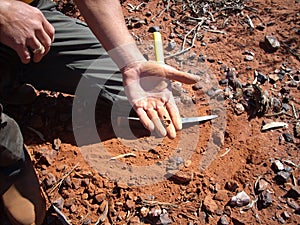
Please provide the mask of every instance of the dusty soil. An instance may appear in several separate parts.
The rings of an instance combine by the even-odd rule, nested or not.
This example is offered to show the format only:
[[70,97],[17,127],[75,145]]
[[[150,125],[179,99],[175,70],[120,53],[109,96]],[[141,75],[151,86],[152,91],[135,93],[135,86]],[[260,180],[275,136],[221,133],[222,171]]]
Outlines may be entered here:
[[[169,57],[179,51],[186,34],[191,31],[186,40],[185,49],[191,45],[195,36],[194,46],[185,53],[166,60],[167,63],[179,69],[196,73],[203,77],[203,82],[192,87],[184,85],[176,93],[183,116],[187,116],[189,109],[195,115],[219,114],[218,119],[188,128],[179,133],[175,140],[147,137],[142,129],[133,130],[140,138],[129,143],[125,137],[116,137],[112,128],[109,108],[98,106],[96,110],[97,129],[102,142],[102,148],[108,152],[110,157],[132,152],[135,155],[118,159],[113,162],[108,157],[107,164],[103,166],[102,152],[93,145],[80,149],[76,143],[72,127],[72,105],[73,97],[60,93],[41,91],[39,97],[33,104],[20,107],[9,106],[6,111],[19,122],[43,189],[48,199],[48,212],[45,224],[65,224],[51,206],[52,202],[72,224],[118,224],[300,224],[299,173],[299,137],[297,133],[300,109],[300,61],[299,56],[300,36],[300,4],[297,0],[277,1],[249,1],[236,3],[226,6],[212,7],[213,2],[207,1],[206,13],[200,15],[206,18],[204,24],[198,24],[201,20],[192,19],[188,21],[188,17],[197,17],[189,7],[184,7],[184,1],[141,1],[133,0],[122,2],[123,10],[130,30],[150,59],[153,55],[151,46],[152,34],[148,31],[151,26],[160,26],[166,49],[171,39],[176,42],[175,50],[165,49],[165,56]],[[267,51],[263,43],[267,34],[278,38],[281,47],[273,51]],[[80,17],[80,13],[74,9],[72,2],[59,1],[59,9],[71,16]],[[237,207],[230,199],[243,190],[250,198],[250,203]],[[262,125],[274,121],[287,123],[289,127],[261,131]],[[272,103],[265,111],[262,96],[266,96],[271,103],[273,97],[279,100],[277,109]],[[255,77],[255,71],[259,72],[258,81],[262,92],[257,94],[252,85]],[[151,168],[158,164],[162,169],[160,176]],[[274,160],[279,160],[285,168],[275,168]],[[170,164],[179,170],[171,177]],[[288,173],[286,180],[281,179],[279,171]],[[149,177],[136,173],[145,168]],[[115,161],[121,162],[121,169],[116,166]],[[290,108],[284,113],[278,113],[283,109]],[[271,78],[263,83],[264,77]],[[166,170],[170,176],[164,177]]]

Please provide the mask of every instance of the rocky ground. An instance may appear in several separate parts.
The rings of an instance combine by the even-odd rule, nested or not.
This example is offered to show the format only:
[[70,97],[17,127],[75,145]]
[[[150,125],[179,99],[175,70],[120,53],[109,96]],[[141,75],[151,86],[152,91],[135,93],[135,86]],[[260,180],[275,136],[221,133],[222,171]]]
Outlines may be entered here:
[[[140,138],[129,143],[125,137],[116,137],[110,119],[110,109],[96,108],[97,130],[102,141],[101,146],[110,154],[107,163],[103,167],[102,151],[95,152],[93,144],[84,149],[77,147],[72,126],[72,96],[61,93],[41,91],[37,100],[31,105],[19,107],[8,107],[7,112],[19,122],[48,202],[48,211],[45,225],[64,224],[217,224],[300,224],[300,176],[299,172],[300,122],[299,118],[300,108],[300,4],[297,0],[275,1],[270,0],[242,1],[158,1],[124,0],[122,6],[128,27],[147,57],[154,57],[151,26],[159,26],[165,47],[166,63],[179,69],[195,73],[202,77],[202,81],[192,87],[173,82],[172,89],[183,116],[196,115],[219,114],[217,119],[184,129],[175,140],[159,139],[141,135],[141,128],[134,131]],[[58,1],[58,9],[71,16],[81,18],[72,1]],[[160,165],[163,178],[156,174],[153,165]],[[122,168],[118,169],[116,161],[121,162]],[[117,170],[122,172],[114,177]]]

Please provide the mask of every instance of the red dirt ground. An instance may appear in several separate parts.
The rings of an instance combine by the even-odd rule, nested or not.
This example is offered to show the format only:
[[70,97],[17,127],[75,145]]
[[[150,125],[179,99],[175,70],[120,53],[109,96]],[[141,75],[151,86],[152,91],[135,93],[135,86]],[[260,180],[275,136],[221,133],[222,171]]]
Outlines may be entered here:
[[[268,91],[270,96],[276,96],[281,100],[280,90],[289,83],[292,77],[300,76],[299,46],[300,12],[300,3],[296,0],[277,1],[267,0],[245,1],[246,8],[234,12],[214,13],[215,20],[199,29],[195,44],[185,55],[180,55],[177,60],[169,59],[167,63],[179,69],[194,72],[205,71],[212,80],[202,81],[200,90],[184,85],[187,95],[194,100],[187,103],[181,103],[183,110],[191,109],[194,114],[201,115],[216,113],[220,115],[217,120],[201,124],[180,132],[175,140],[142,137],[132,143],[139,148],[126,145],[126,137],[116,138],[110,125],[110,111],[100,107],[96,111],[97,128],[105,150],[112,156],[133,152],[137,156],[118,159],[123,165],[120,171],[127,175],[127,170],[141,167],[150,168],[150,174],[155,172],[151,168],[164,160],[171,163],[170,157],[179,152],[187,155],[177,175],[168,179],[152,178],[150,183],[141,186],[143,179],[132,171],[130,182],[122,182],[122,173],[119,181],[109,179],[111,170],[96,160],[102,154],[91,146],[82,154],[75,142],[72,127],[72,96],[42,91],[36,102],[31,105],[17,108],[11,107],[7,110],[19,122],[43,188],[48,198],[48,203],[63,200],[64,204],[60,211],[67,217],[71,224],[95,224],[107,206],[108,211],[104,222],[98,224],[165,224],[163,218],[168,217],[171,224],[222,224],[219,219],[224,216],[230,224],[300,224],[299,208],[300,200],[297,196],[293,198],[286,196],[291,187],[299,188],[299,145],[299,138],[293,138],[293,143],[288,142],[282,137],[286,133],[294,134],[294,128],[299,119],[293,115],[292,104],[300,114],[299,82],[293,87],[289,87],[288,103],[290,108],[286,115],[272,116],[251,116],[245,111],[237,114],[235,110],[238,102],[246,106],[245,100],[237,95],[233,98],[215,99],[207,94],[212,86],[223,91],[226,86],[213,83],[226,78],[224,68],[234,69],[237,77],[243,86],[243,90],[254,81],[254,70],[267,75],[275,75],[274,71],[285,65],[293,70],[282,81],[278,81],[274,85],[267,81],[261,88]],[[145,49],[152,40],[152,34],[147,31],[152,25],[160,26],[165,46],[172,38],[177,42],[177,51],[183,42],[176,34],[185,35],[194,25],[175,26],[176,21],[183,21],[183,16],[188,16],[188,11],[184,12],[179,1],[147,1],[136,11],[130,12],[128,4],[136,6],[144,1],[128,0],[122,3],[124,14],[128,21],[134,16],[146,22],[129,29]],[[251,201],[257,199],[259,195],[254,188],[256,181],[263,179],[267,181],[267,188],[272,197],[272,203],[262,210],[256,202],[249,208],[230,206],[229,200],[243,189],[250,197]],[[272,162],[278,158],[285,166],[289,166],[292,174],[286,183],[279,184],[274,180],[276,174],[272,168]],[[260,44],[267,35],[273,35],[280,41],[281,47],[273,53],[265,52]],[[272,121],[280,121],[288,123],[288,128],[261,132],[262,124]],[[62,224],[50,207],[44,224]],[[59,7],[64,9],[71,15],[81,15],[75,12],[71,3],[66,6],[61,1]],[[245,61],[245,50],[255,53],[253,61]],[[172,7],[162,13],[167,6],[167,2],[178,2],[178,7]],[[247,22],[248,15],[255,26],[252,30]],[[199,62],[197,58],[202,53],[206,62]],[[143,216],[142,210],[150,210],[151,215]],[[295,50],[295,56],[288,51],[286,45]],[[164,217],[154,216],[157,212],[165,212]],[[261,24],[266,25],[262,31],[256,27]],[[215,28],[225,33],[207,31]],[[151,57],[151,48],[147,47],[147,54]],[[86,162],[86,156],[92,163],[93,167]],[[60,140],[56,151],[54,142]],[[297,204],[293,209],[291,202]],[[114,164],[108,163],[112,169]],[[196,54],[196,60],[191,57]]]

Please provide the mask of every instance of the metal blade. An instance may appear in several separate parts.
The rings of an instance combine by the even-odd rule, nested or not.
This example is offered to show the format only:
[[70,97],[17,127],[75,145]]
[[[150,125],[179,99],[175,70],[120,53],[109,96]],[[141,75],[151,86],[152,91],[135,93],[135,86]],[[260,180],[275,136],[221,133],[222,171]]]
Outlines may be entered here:
[[182,120],[182,124],[191,123],[193,123],[205,121],[214,119],[218,117],[218,115],[209,115],[205,116],[195,117],[181,118]]
[[[210,120],[214,119],[218,117],[218,115],[209,115],[205,116],[195,117],[181,118],[182,122],[182,124],[193,123],[194,123]],[[128,121],[129,120],[139,121],[140,119],[137,117],[127,117]]]

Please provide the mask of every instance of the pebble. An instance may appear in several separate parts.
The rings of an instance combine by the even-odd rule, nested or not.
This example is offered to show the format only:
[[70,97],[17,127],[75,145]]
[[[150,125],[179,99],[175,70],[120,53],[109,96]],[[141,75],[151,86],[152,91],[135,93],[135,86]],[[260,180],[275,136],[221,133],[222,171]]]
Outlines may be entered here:
[[300,122],[297,122],[294,127],[294,137],[296,138],[300,138]]
[[143,206],[140,210],[140,213],[142,217],[147,217],[149,212],[149,208]]
[[284,166],[280,160],[275,160],[272,164],[272,169],[276,172],[284,170]]
[[217,191],[217,192],[214,197],[215,200],[220,201],[228,201],[228,194],[226,190],[221,190]]
[[215,213],[216,210],[218,210],[218,206],[214,200],[213,200],[211,196],[208,195],[204,198],[203,205],[208,213]]
[[260,205],[264,208],[265,208],[272,204],[272,200],[273,202],[271,192],[268,190],[267,190],[263,191],[263,192],[259,194],[258,200]]
[[223,79],[219,81],[219,84],[222,85],[228,85],[229,81],[228,79]]
[[257,25],[256,28],[257,30],[262,31],[265,29],[265,25],[262,23],[261,23]]
[[292,198],[297,199],[300,197],[300,187],[298,186],[292,186],[288,192],[287,195],[288,196]]
[[193,176],[192,172],[186,172],[174,170],[168,170],[166,175],[168,176],[166,177],[170,177],[170,180],[172,180],[177,183],[181,184],[188,183],[192,180]]
[[293,136],[289,133],[283,133],[283,136],[286,142],[290,143],[294,143]]
[[181,96],[182,92],[182,83],[176,81],[171,83],[171,88],[173,96]]
[[198,82],[192,86],[192,89],[195,91],[199,90],[203,88],[202,83],[203,82]]
[[296,202],[298,201],[296,201],[291,198],[287,198],[287,202],[286,200],[288,206],[296,210],[299,210],[300,208],[299,204]]
[[225,185],[225,189],[231,191],[232,192],[236,191],[236,190],[239,186],[237,182],[238,181],[232,180],[231,181],[227,181]]
[[269,77],[270,82],[273,83],[277,82],[279,79],[278,75],[276,74],[270,74]]
[[290,218],[290,214],[286,211],[284,211],[284,213],[283,211],[281,215],[284,220],[288,220]]
[[44,181],[44,185],[45,183],[46,187],[50,188],[51,187],[57,182],[57,180],[54,174],[50,173],[49,172],[46,176],[45,180]]
[[129,221],[129,225],[140,225],[141,223],[141,222],[138,216],[136,216],[132,217]]
[[262,73],[260,72],[258,72],[257,75],[257,80],[262,84],[264,84],[267,80],[268,82],[268,77]]
[[244,58],[245,61],[253,61],[254,60],[254,56],[250,55],[246,55]]
[[222,215],[218,223],[218,224],[223,225],[229,225],[229,223],[226,215]]
[[166,49],[167,51],[171,51],[175,49],[177,44],[176,43],[174,40],[171,40],[168,44],[167,48]]
[[205,60],[205,56],[201,55],[199,55],[198,60],[198,62],[205,62],[206,58]]
[[61,197],[59,198],[54,201],[53,200],[53,204],[59,209],[62,210],[64,206],[64,199]]
[[211,63],[214,63],[216,60],[214,58],[210,57],[206,59],[208,60],[207,61]]
[[238,103],[236,104],[234,109],[236,114],[239,115],[241,115],[245,110],[244,106],[242,105],[244,104]]
[[242,191],[237,194],[237,195],[232,197],[230,201],[230,205],[233,206],[237,206],[239,207],[244,206],[249,204],[250,200],[250,198],[245,191]]
[[159,219],[162,225],[172,224],[172,220],[169,218],[168,213],[163,213],[162,215],[161,213]]
[[280,46],[280,44],[277,38],[274,36],[267,35],[266,37],[265,35],[265,42],[267,49],[268,50],[272,52],[276,51]]
[[290,176],[290,172],[284,171],[279,171],[276,176],[275,179],[279,184],[282,184],[287,182]]
[[267,181],[264,179],[260,179],[257,183],[256,187],[255,187],[257,192],[259,192],[259,193],[267,189],[268,185],[269,185]]

